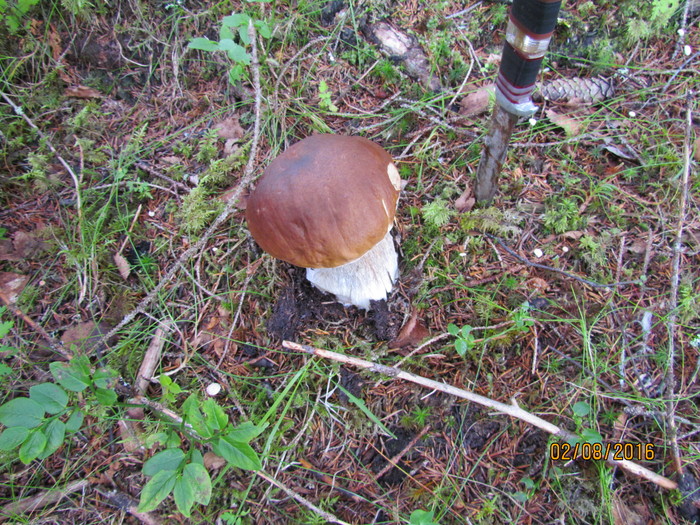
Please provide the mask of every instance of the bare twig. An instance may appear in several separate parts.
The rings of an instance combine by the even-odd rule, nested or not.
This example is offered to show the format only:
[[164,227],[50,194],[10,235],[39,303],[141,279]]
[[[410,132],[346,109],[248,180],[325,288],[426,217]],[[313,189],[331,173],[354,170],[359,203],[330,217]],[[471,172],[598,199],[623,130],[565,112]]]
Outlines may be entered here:
[[275,479],[263,471],[256,471],[256,474],[260,477],[284,491],[288,496],[294,499],[328,522],[343,525],[350,525],[350,524],[341,520],[335,516],[317,507],[311,502],[297,493],[293,491],[281,482]]
[[431,429],[430,425],[426,425],[419,433],[414,436],[411,440],[401,451],[391,458],[387,458],[387,465],[374,475],[371,482],[375,482],[381,478],[385,474],[394,467],[398,467],[398,464],[402,457],[409,452],[422,437]]
[[147,387],[161,359],[162,352],[165,342],[165,338],[170,330],[169,326],[167,330],[159,326],[156,331],[147,350],[142,361],[137,377],[135,387],[135,393],[138,395],[144,395]]
[[240,197],[244,190],[254,179],[254,167],[257,154],[260,131],[262,95],[261,91],[259,67],[255,29],[251,22],[249,26],[249,33],[251,44],[251,66],[255,96],[255,117],[250,154],[244,173],[237,187],[231,191],[224,209],[196,243],[182,253],[176,262],[164,275],[157,284],[140,302],[133,310],[123,317],[121,321],[104,337],[105,341],[114,336],[137,316],[145,311],[164,287],[172,282],[175,275],[182,265],[203,249],[211,237],[233,212]]
[[[578,436],[520,408],[515,402],[509,405],[454,386],[409,373],[396,368],[383,365],[330,351],[287,341],[281,344],[288,349],[313,355],[369,370],[376,373],[387,375],[393,378],[406,380],[422,386],[477,403],[523,421],[567,441],[578,441]],[[611,465],[616,466],[672,491],[678,487],[677,483],[663,476],[657,474],[631,461],[614,459],[611,452],[606,461]]]
[[17,317],[21,319],[34,330],[48,343],[51,350],[63,356],[67,359],[71,359],[72,355],[60,342],[53,337],[39,324],[33,320],[13,304],[0,292],[0,298],[10,312]]
[[526,265],[561,274],[567,277],[578,281],[592,287],[601,288],[607,288],[630,285],[636,284],[640,284],[640,281],[622,281],[610,283],[598,283],[578,276],[560,269],[530,261],[516,252],[505,244],[500,238],[488,233],[483,234],[495,241],[508,253]]
[[683,150],[684,162],[681,184],[681,191],[675,240],[673,246],[671,287],[669,303],[668,328],[668,344],[667,367],[665,379],[666,387],[666,422],[668,426],[668,438],[670,443],[675,471],[680,477],[683,473],[677,437],[677,429],[674,416],[676,403],[675,394],[675,362],[676,350],[675,345],[678,297],[681,270],[680,266],[684,228],[686,218],[690,169],[690,159],[691,153],[690,148],[692,124],[692,99],[689,95],[686,117],[686,130]]
[[19,514],[29,513],[42,508],[55,504],[71,493],[83,491],[89,485],[89,481],[84,479],[73,482],[60,489],[50,489],[33,496],[9,503],[0,509],[0,515],[8,517],[15,516]]

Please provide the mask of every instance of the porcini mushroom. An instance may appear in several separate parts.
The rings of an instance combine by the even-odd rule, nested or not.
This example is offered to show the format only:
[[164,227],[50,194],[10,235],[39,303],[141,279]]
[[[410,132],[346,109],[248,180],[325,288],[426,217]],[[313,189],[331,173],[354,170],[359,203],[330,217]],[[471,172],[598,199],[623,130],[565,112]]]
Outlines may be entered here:
[[307,269],[306,278],[319,289],[334,294],[339,302],[369,309],[371,300],[385,299],[398,275],[398,261],[391,234],[400,188],[400,177],[390,155],[377,144],[361,137],[321,134],[311,136],[293,145],[274,160],[264,172],[246,205],[248,227],[253,237],[263,250],[277,258]]

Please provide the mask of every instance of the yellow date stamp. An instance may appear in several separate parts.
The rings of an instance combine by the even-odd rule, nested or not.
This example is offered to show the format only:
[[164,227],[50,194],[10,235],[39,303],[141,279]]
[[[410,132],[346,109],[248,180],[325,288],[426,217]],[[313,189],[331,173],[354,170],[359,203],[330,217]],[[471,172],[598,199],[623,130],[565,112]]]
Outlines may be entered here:
[[605,460],[609,457],[614,460],[620,461],[625,460],[629,461],[638,460],[654,460],[656,456],[655,446],[651,443],[590,443],[586,442],[573,444],[565,443],[551,443],[549,449],[550,459],[556,461],[568,461],[577,459],[581,459],[589,461],[596,460]]

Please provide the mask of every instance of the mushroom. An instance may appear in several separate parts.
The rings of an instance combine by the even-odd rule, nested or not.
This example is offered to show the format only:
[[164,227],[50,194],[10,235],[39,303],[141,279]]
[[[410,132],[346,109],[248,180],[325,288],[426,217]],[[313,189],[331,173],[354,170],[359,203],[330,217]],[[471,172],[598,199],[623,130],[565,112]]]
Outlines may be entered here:
[[398,260],[390,231],[392,226],[400,190],[400,177],[390,155],[378,145],[362,137],[321,134],[311,136],[293,145],[274,160],[265,171],[247,202],[246,211],[249,230],[262,249],[277,258],[307,269],[306,278],[322,291],[334,294],[339,302],[369,310],[371,300],[385,299],[398,275]]

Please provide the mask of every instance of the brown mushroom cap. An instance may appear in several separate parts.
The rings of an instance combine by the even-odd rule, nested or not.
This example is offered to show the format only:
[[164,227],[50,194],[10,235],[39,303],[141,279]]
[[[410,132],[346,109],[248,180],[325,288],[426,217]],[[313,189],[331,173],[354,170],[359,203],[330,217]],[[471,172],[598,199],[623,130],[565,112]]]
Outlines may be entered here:
[[356,260],[384,238],[393,221],[400,188],[400,181],[390,155],[378,145],[362,137],[321,134],[308,137],[290,147],[268,166],[246,205],[246,214],[250,231],[257,243],[272,256],[298,266],[310,268],[331,268]]

